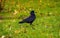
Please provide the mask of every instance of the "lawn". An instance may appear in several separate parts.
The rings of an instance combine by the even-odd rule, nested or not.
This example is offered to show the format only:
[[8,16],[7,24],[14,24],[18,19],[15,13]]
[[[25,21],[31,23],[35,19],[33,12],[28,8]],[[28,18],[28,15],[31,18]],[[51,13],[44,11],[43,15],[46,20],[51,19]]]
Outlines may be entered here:
[[[6,5],[4,6],[4,10],[1,11],[0,13],[0,38],[59,38],[60,37],[60,0],[7,0],[4,3]],[[19,24],[19,21],[20,21],[24,19],[30,15],[30,11],[33,10],[36,12],[35,14],[36,15],[36,18],[32,25],[31,25],[27,23]],[[32,28],[32,27],[34,27]],[[35,28],[33,29],[33,28]]]

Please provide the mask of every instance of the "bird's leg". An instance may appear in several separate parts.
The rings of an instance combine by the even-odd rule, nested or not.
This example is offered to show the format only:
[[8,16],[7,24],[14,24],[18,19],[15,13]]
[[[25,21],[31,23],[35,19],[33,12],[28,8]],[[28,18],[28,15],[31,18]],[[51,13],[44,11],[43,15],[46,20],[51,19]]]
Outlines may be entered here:
[[31,22],[30,24],[33,30],[35,30],[34,26]]
[[32,23],[29,24],[32,25]]

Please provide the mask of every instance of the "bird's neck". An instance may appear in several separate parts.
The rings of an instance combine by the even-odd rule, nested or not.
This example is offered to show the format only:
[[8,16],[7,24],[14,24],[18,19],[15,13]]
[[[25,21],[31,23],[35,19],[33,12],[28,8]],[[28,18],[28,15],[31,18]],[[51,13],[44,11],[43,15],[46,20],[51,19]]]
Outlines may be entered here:
[[31,14],[31,16],[35,16],[35,14]]

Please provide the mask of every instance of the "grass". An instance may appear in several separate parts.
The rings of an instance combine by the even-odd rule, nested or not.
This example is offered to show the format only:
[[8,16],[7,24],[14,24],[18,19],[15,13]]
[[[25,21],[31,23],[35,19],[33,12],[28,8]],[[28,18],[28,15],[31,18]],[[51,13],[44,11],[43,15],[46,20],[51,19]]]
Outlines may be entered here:
[[[4,10],[0,13],[0,17],[1,16],[4,18],[0,20],[0,38],[2,38],[4,36],[6,38],[10,38],[8,37],[13,38],[59,38],[60,36],[60,27],[59,29],[60,23],[60,6],[59,8],[60,4],[60,1],[58,0],[45,0],[47,1],[43,0],[25,0],[27,1],[19,0],[6,0]],[[22,24],[17,23],[26,17],[28,17],[31,10],[33,10],[38,13],[34,13],[36,14],[36,20],[34,21],[32,26],[26,23]],[[33,29],[32,28],[32,27],[36,29],[35,30]],[[34,25],[34,26],[33,27],[33,25]]]

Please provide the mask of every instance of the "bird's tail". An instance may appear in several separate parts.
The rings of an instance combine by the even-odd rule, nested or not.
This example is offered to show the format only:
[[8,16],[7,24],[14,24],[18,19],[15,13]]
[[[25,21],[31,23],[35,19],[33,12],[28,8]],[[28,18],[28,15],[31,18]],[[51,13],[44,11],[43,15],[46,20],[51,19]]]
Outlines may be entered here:
[[25,23],[22,21],[20,22],[18,23]]

